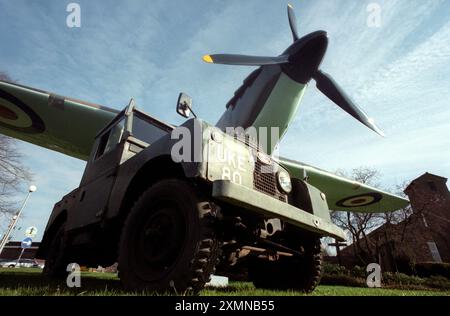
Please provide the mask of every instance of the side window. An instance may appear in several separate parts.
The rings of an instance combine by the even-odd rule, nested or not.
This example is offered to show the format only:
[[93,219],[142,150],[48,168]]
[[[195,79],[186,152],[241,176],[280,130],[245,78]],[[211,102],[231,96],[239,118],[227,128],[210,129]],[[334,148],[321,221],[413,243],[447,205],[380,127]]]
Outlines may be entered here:
[[123,119],[115,125],[107,132],[101,137],[97,151],[96,155],[96,159],[97,159],[110,152],[115,149],[116,146],[120,143],[124,130],[124,124],[125,120]]

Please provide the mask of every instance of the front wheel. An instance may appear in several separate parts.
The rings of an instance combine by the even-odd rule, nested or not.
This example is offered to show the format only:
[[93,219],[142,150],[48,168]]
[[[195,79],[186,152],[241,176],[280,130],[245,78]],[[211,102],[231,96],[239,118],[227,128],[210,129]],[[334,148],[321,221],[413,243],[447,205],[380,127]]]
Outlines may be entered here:
[[67,264],[66,255],[66,248],[65,226],[63,223],[58,229],[55,234],[51,243],[47,254],[44,268],[42,273],[45,277],[54,278],[61,278],[65,276],[66,272]]
[[160,292],[173,292],[180,294],[190,291],[195,294],[199,292],[209,280],[219,259],[220,249],[220,243],[215,230],[215,211],[212,204],[205,200],[200,198],[193,186],[185,181],[173,179],[160,181],[142,194],[133,207],[126,221],[122,234],[119,249],[119,275],[122,283],[129,290],[144,290]]

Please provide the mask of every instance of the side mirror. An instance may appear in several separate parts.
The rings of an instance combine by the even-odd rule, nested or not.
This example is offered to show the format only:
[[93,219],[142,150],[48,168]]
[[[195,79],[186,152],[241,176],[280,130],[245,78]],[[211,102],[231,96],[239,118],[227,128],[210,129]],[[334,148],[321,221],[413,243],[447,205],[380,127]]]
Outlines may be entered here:
[[177,104],[177,109],[176,109],[178,114],[186,118],[189,118],[191,114],[192,110],[192,98],[188,95],[184,93],[180,93]]

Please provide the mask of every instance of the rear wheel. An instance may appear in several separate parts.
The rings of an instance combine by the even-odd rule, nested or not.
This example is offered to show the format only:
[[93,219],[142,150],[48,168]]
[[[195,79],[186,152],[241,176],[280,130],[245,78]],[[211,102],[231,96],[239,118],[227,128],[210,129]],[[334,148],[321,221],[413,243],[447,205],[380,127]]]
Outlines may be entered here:
[[144,192],[133,207],[126,221],[122,234],[119,249],[119,276],[124,286],[130,290],[145,290],[161,292],[174,292],[178,294],[187,292],[198,293],[209,280],[219,259],[220,249],[220,244],[215,231],[215,212],[212,205],[206,200],[200,199],[197,193],[190,184],[180,180],[163,180]]
[[46,259],[45,264],[43,271],[43,275],[47,277],[54,278],[59,278],[64,277],[66,273],[67,263],[65,252],[66,245],[65,234],[65,225],[61,225],[58,229],[54,236],[52,241],[50,244]]
[[303,247],[305,251],[303,257],[281,257],[277,260],[273,261],[263,258],[249,258],[249,276],[256,288],[260,288],[278,290],[293,290],[308,293],[312,292],[320,282],[322,274],[322,257],[320,244],[320,240],[314,239],[306,243]]

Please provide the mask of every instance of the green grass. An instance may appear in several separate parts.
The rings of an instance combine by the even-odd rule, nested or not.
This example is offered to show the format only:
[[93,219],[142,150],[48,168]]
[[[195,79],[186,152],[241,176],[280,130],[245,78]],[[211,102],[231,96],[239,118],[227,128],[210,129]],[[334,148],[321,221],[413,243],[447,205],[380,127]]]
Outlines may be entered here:
[[[150,293],[130,293],[123,291],[115,274],[89,273],[82,273],[81,288],[69,289],[66,285],[64,281],[49,281],[41,277],[41,270],[35,269],[0,269],[0,296],[65,296],[70,295],[105,296],[144,295],[153,295]],[[380,289],[358,288],[338,286],[319,286],[311,296],[450,296],[450,291],[413,291],[390,289]],[[202,291],[200,295],[207,296],[300,296],[304,294],[298,292],[286,291],[277,291],[259,290],[255,289],[251,283],[237,282],[232,282],[229,287],[222,289],[216,289],[208,288]]]

